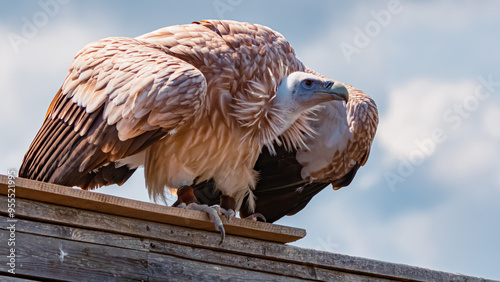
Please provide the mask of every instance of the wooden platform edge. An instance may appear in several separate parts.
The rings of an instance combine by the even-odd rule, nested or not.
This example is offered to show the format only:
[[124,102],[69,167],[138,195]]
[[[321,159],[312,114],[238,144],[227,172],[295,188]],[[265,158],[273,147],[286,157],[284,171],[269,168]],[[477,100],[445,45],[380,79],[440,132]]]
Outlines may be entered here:
[[[92,211],[168,224],[195,229],[217,232],[207,214],[201,212],[176,208],[109,195],[77,189],[71,187],[42,182],[21,178],[11,178],[9,184],[9,176],[0,175],[0,194],[5,195],[14,193],[16,198],[32,200]],[[227,235],[232,235],[279,243],[290,243],[305,237],[307,231],[303,229],[235,218],[229,222],[224,218],[222,218]],[[9,187],[16,189],[9,192]]]
[[[218,244],[218,235],[210,232],[89,211],[23,199],[17,199],[19,213],[16,217],[16,261],[21,262],[15,275],[24,278],[65,280],[66,281],[80,281],[83,276],[95,281],[115,280],[152,281],[165,281],[167,277],[174,277],[179,280],[216,280],[239,281],[251,280],[268,281],[446,281],[471,281],[484,282],[493,280],[439,271],[407,265],[301,248],[284,244],[269,242],[236,236],[229,236],[224,244]],[[5,243],[12,233],[10,227],[0,225],[0,241]],[[0,280],[4,282],[3,275],[8,275],[8,264],[0,263]],[[0,205],[0,219],[7,221],[6,205]],[[8,244],[0,244],[0,253],[8,253]],[[6,202],[7,196],[0,196],[0,202]]]
[[[455,281],[488,282],[493,280],[402,264],[302,248],[285,244],[239,236],[228,236],[223,244],[219,244],[219,237],[217,233],[143,219],[134,218],[64,205],[16,197],[15,232],[9,224],[0,226],[0,253],[12,253],[11,247],[6,242],[15,235],[16,274],[9,273],[11,266],[0,262],[0,282],[18,278],[23,279],[66,281],[80,281],[82,276],[95,281],[164,281],[168,279],[204,281],[209,280],[242,281],[390,281]],[[8,196],[0,194],[0,220],[9,223]],[[26,189],[23,194],[32,190]]]

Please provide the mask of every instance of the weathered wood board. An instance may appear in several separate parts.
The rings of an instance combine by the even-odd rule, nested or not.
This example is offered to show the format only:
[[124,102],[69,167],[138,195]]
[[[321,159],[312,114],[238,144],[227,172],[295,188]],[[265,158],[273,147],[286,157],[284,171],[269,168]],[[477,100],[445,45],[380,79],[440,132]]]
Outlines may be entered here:
[[[213,224],[209,219],[208,215],[202,212],[169,207],[152,203],[138,201],[69,187],[19,178],[15,178],[15,197],[77,208],[111,214],[157,222],[216,232]],[[269,241],[284,243],[292,242],[302,238],[306,235],[305,230],[297,228],[235,218],[229,223],[226,219],[222,218],[226,230],[226,234],[247,237]],[[8,177],[0,174],[0,195],[7,195],[8,189]]]
[[[189,229],[175,230],[182,227],[169,228],[166,224],[155,223],[150,228],[161,229],[166,232],[150,232],[140,224],[144,220],[120,221],[128,219],[117,216],[102,214],[99,222],[85,228],[73,225],[90,225],[91,221],[87,222],[61,222],[47,222],[35,213],[31,213],[32,218],[26,218],[24,209],[30,207],[42,213],[57,206],[20,199],[22,209],[16,224],[16,277],[46,280],[49,279],[71,281],[182,281],[189,280],[204,281],[208,280],[227,281],[386,281],[394,280],[403,281],[488,281],[484,279],[436,271],[399,264],[395,264],[348,256],[298,248],[281,244],[232,236],[231,241],[220,245],[212,240],[218,238],[209,232],[195,230],[190,233]],[[9,231],[3,225],[0,229],[0,242],[6,242]],[[4,281],[2,275],[7,275],[8,265],[0,263],[0,280]],[[8,244],[0,244],[0,253],[8,253]],[[114,229],[121,226],[129,226],[128,231],[124,228]],[[0,220],[4,222],[8,219],[1,215]],[[88,216],[89,211],[80,217]],[[112,221],[116,225],[107,225]],[[70,209],[66,207],[57,207],[63,209]],[[6,201],[3,197],[0,202]]]
[[[101,207],[95,199],[83,197],[87,204],[80,204],[74,194],[51,195],[58,199],[52,199],[40,189],[18,189],[32,184],[18,178],[16,182],[15,234],[16,274],[9,273],[10,266],[5,263],[6,257],[0,258],[0,281],[128,281],[326,281],[493,281],[486,279],[438,271],[406,265],[379,261],[339,254],[299,248],[286,244],[232,234],[228,236],[223,244],[219,244],[220,238],[217,232],[191,228],[192,223],[173,224],[141,215],[130,216],[121,212],[121,199],[106,198]],[[8,196],[0,195],[0,247],[0,254],[8,254],[11,247],[6,243],[13,235],[9,228]],[[60,186],[66,190],[89,193]],[[119,207],[106,207],[110,203]],[[207,221],[201,216],[198,221]],[[69,205],[64,199],[73,201]]]

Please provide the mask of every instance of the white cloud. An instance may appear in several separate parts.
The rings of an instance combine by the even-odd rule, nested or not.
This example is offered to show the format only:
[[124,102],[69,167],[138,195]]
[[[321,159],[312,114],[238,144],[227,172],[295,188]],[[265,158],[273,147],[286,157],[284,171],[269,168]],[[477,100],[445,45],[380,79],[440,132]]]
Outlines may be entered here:
[[484,21],[490,19],[498,19],[498,15],[496,11],[500,8],[500,3],[497,1],[488,1],[479,6],[476,2],[463,0],[459,1],[447,0],[442,1],[401,1],[405,4],[404,19],[398,28],[404,30],[413,27],[424,28],[428,28],[434,31],[447,33],[452,32],[458,32],[477,23],[479,21]]
[[491,136],[496,138],[500,138],[500,128],[499,124],[500,120],[500,108],[493,105],[487,105],[483,111],[482,120],[482,126],[483,130],[489,134]]
[[[499,168],[497,161],[500,156],[500,150],[498,144],[500,138],[497,123],[500,117],[500,106],[493,95],[486,99],[480,99],[475,96],[475,90],[479,82],[464,80],[458,82],[417,79],[396,88],[389,92],[389,103],[386,112],[381,118],[378,134],[378,139],[384,152],[387,166],[392,166],[411,160],[412,156],[418,154],[427,158],[432,157],[430,161],[425,162],[423,167],[419,164],[413,163],[413,168],[419,170],[428,169],[430,178],[442,185],[446,189],[451,189],[455,192],[460,189],[467,189],[466,181],[480,178],[486,181],[495,182],[491,175],[496,175]],[[433,139],[433,133],[437,130],[442,132],[443,140]]]
[[[15,65],[15,60],[11,53],[10,46],[5,39],[0,42],[0,54],[1,58],[0,73],[0,99],[2,99],[2,103],[0,103],[0,115],[6,117],[16,113],[16,109],[20,107],[19,106],[16,100],[16,96],[11,94],[15,93],[15,86],[14,77],[12,71]],[[7,32],[6,28],[0,25],[0,34],[6,34]]]
[[313,224],[314,228],[309,228],[307,240],[303,240],[295,243],[300,246],[318,249],[326,249],[330,251],[345,253],[350,255],[376,258],[391,261],[422,266],[431,266],[439,257],[440,249],[434,237],[434,229],[438,224],[434,219],[436,215],[433,211],[427,211],[409,212],[393,216],[389,219],[382,218],[377,215],[375,210],[369,210],[350,201],[356,198],[348,196],[340,200],[332,200],[331,206],[321,205],[309,207],[307,219],[315,215],[321,215],[321,223]]
[[[17,54],[7,40],[0,43],[0,59],[2,63],[0,67],[0,111],[0,131],[5,134],[0,147],[0,154],[2,158],[0,169],[17,168],[21,163],[24,154],[39,128],[42,122],[45,112],[53,97],[57,92],[67,72],[69,64],[76,53],[82,46],[82,41],[87,42],[92,36],[92,27],[86,27],[70,22],[64,22],[42,30],[25,44],[19,47],[19,51]],[[11,31],[5,26],[0,24],[0,34],[5,34]],[[78,36],[79,40],[71,37]]]
[[449,131],[450,123],[442,116],[448,111],[453,110],[454,104],[461,104],[466,97],[474,93],[475,83],[471,81],[457,81],[443,82],[425,78],[411,80],[411,81],[395,88],[388,93],[388,105],[384,115],[381,116],[379,128],[377,135],[379,142],[386,152],[387,157],[395,159],[399,156],[407,157],[414,151],[419,149],[416,142],[431,138],[434,130],[441,129],[445,131]]
[[[461,134],[457,137],[457,141],[452,141],[448,144],[439,148],[439,156],[431,162],[431,172],[435,179],[438,179],[442,183],[452,184],[450,186],[442,185],[451,189],[456,192],[460,189],[471,189],[468,185],[474,179],[480,179],[483,181],[473,181],[478,184],[488,182],[494,182],[494,171],[490,171],[491,168],[499,169],[498,160],[500,157],[500,150],[498,147],[498,141],[474,139],[467,137],[477,135],[477,130],[465,130],[471,134]],[[478,187],[478,191],[483,190]]]
[[369,169],[368,167],[364,167],[360,168],[360,170],[357,174],[356,178],[353,180],[352,185],[354,185],[359,188],[364,190],[368,189],[373,188],[373,183],[375,183],[380,179],[381,175],[380,171],[379,171],[375,165],[369,165]]

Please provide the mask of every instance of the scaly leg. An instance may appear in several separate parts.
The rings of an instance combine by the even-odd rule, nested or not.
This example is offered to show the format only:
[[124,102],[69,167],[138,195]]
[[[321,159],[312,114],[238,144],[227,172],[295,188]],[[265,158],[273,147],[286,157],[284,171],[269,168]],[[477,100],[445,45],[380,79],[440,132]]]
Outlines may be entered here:
[[184,208],[191,210],[195,210],[204,212],[208,214],[211,220],[215,224],[215,229],[221,233],[221,244],[225,238],[225,230],[222,222],[218,214],[218,210],[217,210],[206,205],[201,205],[194,195],[194,191],[192,186],[181,186],[177,191],[178,198],[176,202],[171,206],[175,207]]
[[220,207],[215,206],[214,208],[218,211],[219,215],[225,215],[228,220],[229,223],[231,219],[231,218],[235,216],[236,204],[235,200],[233,197],[226,195],[221,195],[220,200]]

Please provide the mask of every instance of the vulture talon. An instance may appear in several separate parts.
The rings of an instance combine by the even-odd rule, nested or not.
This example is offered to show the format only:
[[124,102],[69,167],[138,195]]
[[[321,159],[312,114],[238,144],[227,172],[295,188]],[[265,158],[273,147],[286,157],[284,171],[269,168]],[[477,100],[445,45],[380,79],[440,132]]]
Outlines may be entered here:
[[248,216],[243,218],[243,219],[247,220],[258,221],[256,220],[260,219],[264,222],[268,222],[267,221],[264,215],[260,213],[256,213],[252,214]]
[[225,238],[225,230],[223,226],[223,225],[220,226],[221,240],[219,244],[220,245],[224,242]]
[[225,230],[221,218],[220,219],[221,212],[220,208],[216,207],[210,207],[205,204],[199,204],[199,203],[194,194],[193,187],[191,186],[182,186],[177,190],[178,200],[172,205],[175,207],[184,208],[186,209],[199,211],[207,213],[215,226],[215,230],[220,231],[221,235],[221,240],[220,244],[222,244],[225,238]]
[[219,216],[218,211],[218,210],[212,207],[210,207],[204,204],[202,205],[195,203],[190,203],[184,208],[191,210],[201,211],[206,213],[209,215],[210,219],[214,224],[215,226],[215,230],[220,231],[221,235],[221,240],[220,244],[222,244],[225,238],[225,229],[224,229],[222,221]]
[[227,218],[228,222],[228,224],[231,220],[231,218],[235,217],[236,214],[234,210],[230,209],[226,209],[216,205],[212,206],[212,208],[216,210],[219,216],[223,216],[223,215]]
[[175,206],[172,207],[182,208],[186,208],[187,204],[186,206],[186,203],[183,202]]
[[217,211],[217,212],[219,216],[222,216],[224,213],[223,209],[219,206],[215,205],[211,206],[211,208],[212,208]]
[[225,214],[229,224],[229,221],[230,223],[232,217],[235,217],[235,211],[231,209],[228,210],[227,209]]

